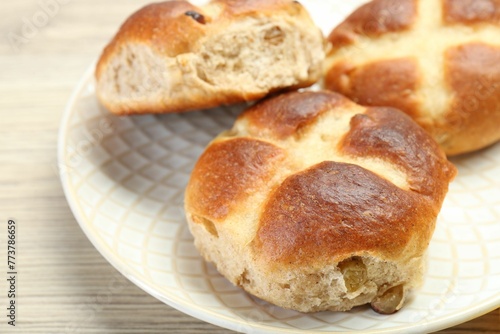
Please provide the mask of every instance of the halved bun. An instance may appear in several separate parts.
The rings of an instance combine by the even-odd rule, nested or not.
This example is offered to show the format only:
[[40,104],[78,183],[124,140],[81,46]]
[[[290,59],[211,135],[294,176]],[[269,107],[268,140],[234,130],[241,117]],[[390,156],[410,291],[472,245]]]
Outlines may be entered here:
[[322,76],[322,63],[324,59],[324,40],[321,32],[314,24],[303,6],[294,1],[282,0],[215,0],[204,6],[197,7],[185,1],[171,1],[152,4],[143,8],[129,18],[103,52],[96,69],[96,92],[101,102],[112,112],[118,114],[179,112],[259,99],[276,90],[310,86]]

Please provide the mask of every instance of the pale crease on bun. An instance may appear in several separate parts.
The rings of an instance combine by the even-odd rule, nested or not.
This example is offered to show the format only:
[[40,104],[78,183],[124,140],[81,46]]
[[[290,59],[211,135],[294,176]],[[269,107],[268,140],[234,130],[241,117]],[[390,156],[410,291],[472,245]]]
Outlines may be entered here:
[[500,140],[500,0],[374,0],[356,10],[343,22],[332,31],[328,38],[331,48],[327,57],[325,69],[325,87],[345,95],[360,104],[374,106],[390,106],[401,109],[408,114],[430,133],[448,155],[456,155],[481,149]]
[[259,99],[270,93],[278,90],[311,86],[321,77],[325,43],[322,33],[314,24],[305,8],[299,2],[286,0],[215,0],[199,8],[186,1],[170,1],[157,3],[146,6],[127,19],[113,39],[105,49],[96,67],[96,93],[102,104],[113,113],[122,114],[179,112]]
[[338,94],[330,92],[292,92],[262,101],[240,115],[232,129],[222,133],[210,143],[195,165],[185,193],[185,211],[196,246],[205,259],[215,264],[220,273],[233,283],[258,297],[282,307],[307,312],[327,310],[344,311],[369,302],[379,313],[393,313],[401,307],[408,291],[420,284],[423,274],[424,256],[435,227],[435,223],[450,182],[457,171],[434,140],[404,113],[391,108],[363,107]]

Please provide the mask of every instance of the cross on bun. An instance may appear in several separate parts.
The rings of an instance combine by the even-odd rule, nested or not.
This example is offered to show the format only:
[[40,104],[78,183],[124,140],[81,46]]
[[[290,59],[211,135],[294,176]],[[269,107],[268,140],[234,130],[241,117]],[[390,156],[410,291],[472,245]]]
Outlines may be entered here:
[[284,0],[215,0],[204,6],[197,7],[185,1],[169,1],[148,5],[131,16],[122,26],[115,37],[105,49],[96,67],[96,93],[101,102],[112,112],[118,114],[179,112],[259,99],[276,90],[309,86],[316,82],[322,74],[325,42],[322,33],[314,24],[304,7],[296,1]]
[[328,310],[344,311],[369,302],[379,313],[393,313],[401,307],[408,290],[419,285],[423,274],[424,254],[434,230],[436,219],[451,180],[457,172],[434,140],[404,113],[391,108],[363,107],[336,93],[325,92],[292,92],[265,100],[251,107],[238,117],[232,129],[221,134],[210,143],[195,165],[185,193],[185,211],[196,246],[205,259],[214,263],[221,274],[234,284],[263,299],[282,307],[305,312]]
[[391,106],[403,110],[428,131],[441,146],[449,156],[474,151],[500,140],[500,0],[373,0],[356,10],[342,23],[333,30],[328,38],[332,48],[327,55],[325,88],[344,94],[359,104],[374,106]]

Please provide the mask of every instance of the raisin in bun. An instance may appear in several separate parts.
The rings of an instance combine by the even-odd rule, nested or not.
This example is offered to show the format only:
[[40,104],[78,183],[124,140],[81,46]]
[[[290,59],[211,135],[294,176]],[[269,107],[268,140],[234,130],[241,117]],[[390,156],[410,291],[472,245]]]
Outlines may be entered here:
[[473,151],[488,146],[500,139],[500,0],[374,0],[356,10],[342,23],[333,30],[328,38],[332,48],[327,57],[325,87],[343,94],[361,104],[373,106],[391,106],[403,110],[427,130],[450,156]]
[[305,312],[328,310],[344,311],[369,302],[377,312],[390,313],[400,308],[408,291],[419,285],[423,274],[424,255],[434,230],[436,219],[451,180],[456,171],[434,140],[404,113],[390,108],[363,107],[338,94],[330,92],[293,92],[265,100],[245,111],[237,120],[231,130],[222,133],[210,143],[194,167],[185,195],[185,211],[196,246],[205,259],[214,263],[219,271],[230,281],[256,296],[282,307]]
[[98,98],[112,112],[118,114],[178,112],[258,99],[276,90],[309,86],[316,82],[322,74],[325,41],[321,32],[314,24],[304,7],[296,1],[282,0],[215,0],[204,6],[197,7],[185,1],[169,1],[148,5],[131,16],[122,26],[115,37],[105,49],[96,67],[96,90]]

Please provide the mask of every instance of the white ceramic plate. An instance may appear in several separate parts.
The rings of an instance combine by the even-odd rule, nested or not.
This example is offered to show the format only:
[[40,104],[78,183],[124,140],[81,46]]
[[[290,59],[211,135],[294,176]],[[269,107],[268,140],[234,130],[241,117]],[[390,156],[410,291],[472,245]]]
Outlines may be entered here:
[[[457,179],[452,183],[429,248],[429,262],[424,285],[399,313],[387,316],[379,315],[365,306],[343,313],[327,312],[304,314],[282,309],[259,300],[234,287],[216,272],[213,266],[204,262],[195,249],[183,214],[183,191],[194,163],[208,142],[221,131],[230,127],[243,106],[191,113],[153,116],[114,117],[100,106],[95,97],[92,66],[71,98],[61,125],[59,140],[58,165],[65,193],[72,210],[83,231],[105,258],[131,281],[158,299],[190,315],[220,326],[247,333],[320,333],[332,331],[348,332],[361,330],[371,333],[425,333],[456,325],[500,306],[500,144],[474,154],[453,160],[460,170]],[[318,1],[303,1],[326,32],[362,1],[350,1],[348,5],[335,1]]]

